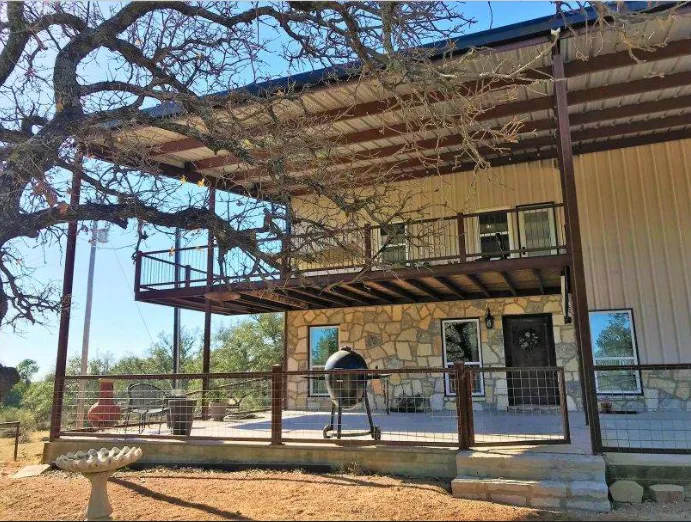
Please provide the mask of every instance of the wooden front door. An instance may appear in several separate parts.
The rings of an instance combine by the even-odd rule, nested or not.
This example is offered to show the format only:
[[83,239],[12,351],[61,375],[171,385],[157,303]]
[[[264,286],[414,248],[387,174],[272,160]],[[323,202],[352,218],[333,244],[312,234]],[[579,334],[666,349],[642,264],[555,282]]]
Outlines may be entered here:
[[[527,315],[503,316],[504,341],[506,362],[506,367],[517,368],[533,368],[552,367],[556,366],[556,356],[553,335],[552,314],[525,314]],[[558,405],[558,383],[556,371],[547,370],[519,370],[507,373],[509,405],[513,406],[528,405]]]

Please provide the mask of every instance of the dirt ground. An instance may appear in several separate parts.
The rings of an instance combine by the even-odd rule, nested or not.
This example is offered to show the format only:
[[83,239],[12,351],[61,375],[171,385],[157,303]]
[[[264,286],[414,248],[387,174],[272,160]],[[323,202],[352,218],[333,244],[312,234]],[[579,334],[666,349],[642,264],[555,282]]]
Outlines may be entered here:
[[[449,494],[447,481],[419,481],[392,477],[349,473],[313,474],[300,471],[286,472],[257,470],[229,472],[201,470],[175,470],[160,468],[151,470],[127,471],[116,474],[108,485],[115,519],[124,520],[320,520],[557,520],[691,520],[691,503],[664,506],[652,504],[620,508],[607,515],[554,512],[506,506],[484,502],[455,499]],[[8,477],[25,465],[37,462],[40,457],[40,433],[33,442],[22,446],[20,453],[23,457],[18,463],[11,462],[11,452],[6,453],[4,438],[0,443],[0,520],[81,520],[88,497],[88,482],[81,476],[55,471],[36,477],[16,480]]]

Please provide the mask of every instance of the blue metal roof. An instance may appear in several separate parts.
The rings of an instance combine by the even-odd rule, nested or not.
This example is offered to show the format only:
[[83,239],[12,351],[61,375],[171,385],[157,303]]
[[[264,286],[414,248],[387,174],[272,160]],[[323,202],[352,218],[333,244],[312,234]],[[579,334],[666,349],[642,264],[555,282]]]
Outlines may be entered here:
[[[463,53],[473,48],[494,46],[528,39],[548,34],[553,30],[579,25],[595,19],[597,15],[593,8],[587,8],[560,15],[550,15],[453,38],[424,45],[424,49],[439,49],[433,58],[439,58],[446,53],[450,54]],[[332,66],[261,82],[248,84],[239,88],[215,93],[214,96],[223,96],[233,92],[257,95],[272,93],[281,88],[290,88],[298,90],[317,86],[327,81],[345,80],[352,76],[353,71],[357,69],[359,62],[353,62],[345,65]],[[156,118],[172,116],[182,113],[183,109],[175,102],[166,102],[142,111]],[[623,1],[624,8],[630,12],[647,10],[674,5],[676,2]]]

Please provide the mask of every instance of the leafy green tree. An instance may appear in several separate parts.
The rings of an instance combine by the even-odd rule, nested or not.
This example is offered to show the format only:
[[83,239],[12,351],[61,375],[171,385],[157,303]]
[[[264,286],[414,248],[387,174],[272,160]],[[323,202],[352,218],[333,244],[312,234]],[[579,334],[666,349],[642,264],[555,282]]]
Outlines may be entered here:
[[31,382],[35,375],[39,369],[38,365],[35,360],[26,359],[21,361],[17,364],[16,368],[21,380],[2,398],[2,405],[8,407],[20,407],[23,397],[31,386]]
[[211,354],[211,366],[213,372],[264,371],[269,370],[273,364],[277,364],[281,362],[283,355],[284,319],[282,313],[252,315],[247,319],[235,324],[220,329],[216,332],[214,340],[215,347]]
[[596,349],[595,356],[599,358],[616,357],[630,357],[634,354],[633,346],[632,331],[630,321],[628,315],[624,313],[614,313],[609,315],[608,324],[600,333],[596,341]]

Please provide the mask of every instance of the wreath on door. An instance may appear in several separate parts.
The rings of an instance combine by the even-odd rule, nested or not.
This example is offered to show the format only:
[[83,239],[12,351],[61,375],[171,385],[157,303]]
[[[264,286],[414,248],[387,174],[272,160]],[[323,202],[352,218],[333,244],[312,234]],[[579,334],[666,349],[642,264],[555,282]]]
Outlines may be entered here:
[[531,351],[539,346],[540,340],[538,333],[533,329],[528,329],[523,332],[520,336],[518,340],[519,347],[524,351]]

